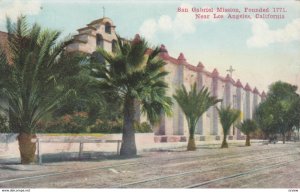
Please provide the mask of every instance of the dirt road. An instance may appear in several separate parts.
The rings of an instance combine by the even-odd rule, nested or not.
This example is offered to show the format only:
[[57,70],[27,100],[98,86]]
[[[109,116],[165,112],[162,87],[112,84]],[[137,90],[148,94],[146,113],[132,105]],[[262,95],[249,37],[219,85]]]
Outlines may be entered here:
[[285,144],[270,144],[268,145],[256,144],[250,147],[244,147],[240,145],[231,146],[227,149],[220,149],[218,145],[200,146],[196,152],[188,152],[183,149],[178,149],[143,153],[139,157],[128,159],[121,159],[117,156],[104,156],[100,158],[78,161],[64,161],[52,163],[46,163],[42,165],[31,165],[27,166],[8,164],[4,165],[0,165],[0,188],[96,188],[203,188],[300,188],[300,143],[289,143]]

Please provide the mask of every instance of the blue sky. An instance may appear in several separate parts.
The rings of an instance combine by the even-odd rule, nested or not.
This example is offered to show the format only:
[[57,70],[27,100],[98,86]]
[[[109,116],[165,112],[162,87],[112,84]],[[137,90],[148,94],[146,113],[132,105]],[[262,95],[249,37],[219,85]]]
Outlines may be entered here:
[[[240,78],[243,83],[249,82],[252,87],[257,86],[260,91],[267,90],[268,85],[277,80],[283,80],[300,86],[300,1],[275,1],[265,0],[231,1],[227,0],[219,1],[175,1],[169,0],[165,1],[151,0],[146,1],[122,0],[105,1],[101,0],[67,0],[63,1],[57,0],[0,0],[0,30],[5,32],[5,14],[14,19],[21,13],[28,15],[29,22],[37,22],[46,27],[63,31],[63,35],[76,34],[76,29],[83,27],[91,21],[103,16],[102,6],[105,6],[105,15],[113,20],[117,31],[122,37],[131,38],[137,33],[141,34],[154,45],[165,44],[170,54],[174,57],[178,57],[179,53],[183,52],[190,63],[194,65],[201,61],[209,72],[217,68],[223,77],[231,64],[236,70],[233,74],[234,79]],[[225,19],[218,21],[211,19],[204,21],[195,19],[195,13],[176,13],[178,7],[190,8],[195,7],[209,7],[213,8],[220,7],[245,9],[243,7],[262,8],[286,7],[285,19],[279,20],[261,20],[257,19],[247,20],[231,20]]]

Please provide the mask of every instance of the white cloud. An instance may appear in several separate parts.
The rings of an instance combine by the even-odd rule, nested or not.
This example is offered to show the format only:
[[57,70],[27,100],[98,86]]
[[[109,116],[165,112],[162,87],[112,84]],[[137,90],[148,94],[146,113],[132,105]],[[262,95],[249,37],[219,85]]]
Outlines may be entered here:
[[298,18],[289,23],[284,27],[280,29],[274,30],[270,30],[269,26],[264,20],[260,19],[252,20],[252,30],[253,36],[248,39],[246,44],[250,47],[267,47],[269,44],[274,43],[286,43],[294,41],[300,41],[300,18]]
[[153,19],[149,19],[145,21],[144,22],[140,28],[140,33],[147,39],[152,39],[154,36],[158,28],[157,29],[157,24],[155,20]]
[[20,14],[27,15],[35,15],[39,13],[40,12],[41,4],[40,0],[4,0],[0,1],[0,23],[5,21],[6,20],[6,16],[10,17],[14,22]]
[[167,15],[164,15],[160,17],[158,21],[158,25],[161,29],[163,31],[170,31],[172,29],[173,23],[171,22],[173,22],[171,17]]
[[[195,13],[190,12],[186,13],[177,13],[175,17],[176,18],[171,18],[171,17],[167,15],[163,15],[157,20],[153,19],[149,19],[144,21],[140,28],[140,31],[141,35],[145,37],[146,39],[153,40],[156,38],[156,34],[159,32],[166,33],[171,33],[176,38],[177,38],[185,34],[189,34],[194,33],[196,29],[195,24],[196,26]],[[188,4],[181,4],[180,8],[181,7],[189,8],[190,11],[192,7],[192,5]]]
[[[208,12],[204,14],[206,15],[210,15],[208,19],[197,20],[196,17],[197,12],[192,12],[193,5],[185,3],[182,3],[179,7],[185,8],[189,8],[189,12],[177,12],[174,18],[173,18],[168,15],[164,15],[160,16],[157,20],[151,18],[144,21],[139,30],[141,35],[145,37],[145,38],[149,40],[154,41],[158,38],[156,38],[157,33],[163,33],[172,35],[175,39],[176,39],[186,34],[191,34],[195,32],[196,30],[196,25],[197,23],[206,22],[215,22],[219,21],[218,19],[214,19],[212,15],[216,12]],[[201,8],[211,8],[208,6],[204,6]],[[225,13],[221,14],[225,16]]]

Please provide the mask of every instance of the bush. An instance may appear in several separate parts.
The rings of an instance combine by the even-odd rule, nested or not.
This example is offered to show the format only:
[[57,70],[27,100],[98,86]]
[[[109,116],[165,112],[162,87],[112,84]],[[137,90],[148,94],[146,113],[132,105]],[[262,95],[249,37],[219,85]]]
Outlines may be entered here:
[[88,127],[88,118],[87,113],[83,112],[78,112],[72,115],[65,115],[61,117],[47,123],[40,122],[39,125],[38,130],[39,132],[48,133],[87,133],[89,132]]
[[[78,112],[71,115],[65,115],[48,122],[39,121],[37,131],[40,133],[122,133],[123,121],[119,119],[112,121],[103,121],[97,118],[91,125],[91,123],[86,112]],[[135,123],[134,125],[136,133],[148,133],[153,132],[149,123],[144,122],[142,123]]]
[[10,132],[9,126],[8,119],[5,115],[0,114],[0,133],[6,133]]
[[[97,119],[95,124],[89,126],[90,132],[93,133],[122,133],[123,123],[121,120],[114,121],[110,121],[102,122],[101,120]],[[149,123],[145,122],[141,123],[135,123],[134,126],[136,132],[139,133],[149,133],[153,132]]]
[[111,121],[106,121],[104,122],[99,119],[97,119],[95,123],[89,126],[91,134],[92,133],[122,133],[122,130],[123,124],[121,120]]
[[252,133],[251,136],[253,139],[264,139],[264,132],[260,129],[256,129],[255,132]]
[[141,122],[143,123],[135,123],[135,131],[138,133],[149,133],[153,132],[153,131],[150,124],[146,122]]

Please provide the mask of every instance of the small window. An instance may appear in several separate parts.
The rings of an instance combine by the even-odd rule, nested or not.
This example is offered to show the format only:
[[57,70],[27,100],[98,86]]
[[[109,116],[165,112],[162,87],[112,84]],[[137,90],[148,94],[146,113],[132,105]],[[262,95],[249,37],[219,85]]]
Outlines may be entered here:
[[101,34],[97,34],[96,37],[96,43],[97,47],[99,47],[103,48],[103,38]]
[[106,22],[105,25],[105,32],[111,34],[111,24],[108,22]]
[[112,40],[112,52],[116,52],[117,46],[117,41],[116,40]]

